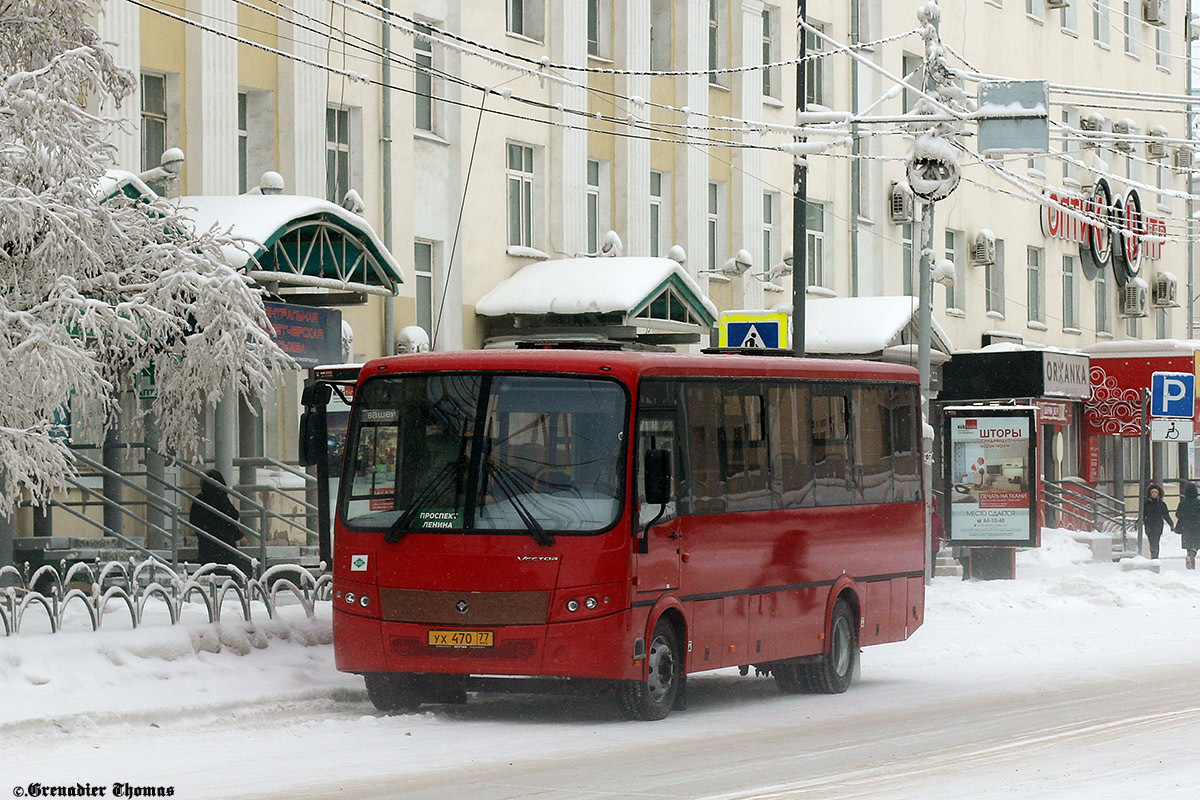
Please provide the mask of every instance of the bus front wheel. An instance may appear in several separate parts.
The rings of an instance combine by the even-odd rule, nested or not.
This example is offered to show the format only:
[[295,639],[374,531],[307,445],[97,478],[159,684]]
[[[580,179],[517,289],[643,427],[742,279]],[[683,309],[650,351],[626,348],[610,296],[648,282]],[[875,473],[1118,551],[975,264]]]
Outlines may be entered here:
[[364,676],[368,697],[376,709],[383,712],[414,712],[424,700],[414,683],[412,676],[400,673],[366,673]]
[[617,687],[617,701],[626,718],[647,721],[663,719],[667,716],[675,703],[682,681],[682,656],[674,627],[664,619],[659,619],[655,626],[647,654],[647,676],[645,681],[624,681]]

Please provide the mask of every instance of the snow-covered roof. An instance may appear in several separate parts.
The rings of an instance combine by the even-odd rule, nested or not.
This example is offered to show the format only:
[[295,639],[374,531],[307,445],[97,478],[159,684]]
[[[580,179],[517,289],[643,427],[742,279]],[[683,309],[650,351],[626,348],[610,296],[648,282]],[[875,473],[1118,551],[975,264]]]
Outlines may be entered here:
[[1100,342],[1082,348],[1083,351],[1093,358],[1118,357],[1188,356],[1200,350],[1200,340],[1155,339],[1157,340],[1127,340]]
[[[235,196],[183,196],[174,201],[181,215],[192,220],[199,231],[232,229],[233,235],[247,242],[244,248],[226,247],[223,252],[233,266],[274,273],[282,283],[317,285],[329,280],[348,288],[385,287],[391,294],[403,279],[402,268],[363,217],[335,204],[319,198],[294,195],[239,195]],[[285,245],[289,233],[300,237],[311,236],[317,247],[302,246],[282,259],[274,258],[271,251],[277,244]],[[298,257],[318,257],[318,263],[297,263]],[[323,248],[322,237],[331,246]],[[352,246],[348,249],[343,248],[343,242]]]
[[675,261],[665,258],[641,257],[586,257],[546,261],[528,265],[499,284],[476,304],[476,313],[485,316],[609,313],[617,312],[627,315],[631,324],[642,324],[643,320],[635,318],[666,292],[683,302],[691,316],[690,324],[709,327],[716,321],[717,308],[703,293],[696,281]]
[[100,179],[97,190],[99,197],[106,199],[118,193],[124,193],[131,197],[144,197],[153,198],[158,196],[137,174],[125,170],[109,169]]
[[[918,311],[918,298],[907,296],[880,296],[810,299],[805,306],[805,350],[811,353],[849,355],[863,355],[877,353],[901,343],[901,334],[910,324],[914,324]],[[948,354],[953,351],[950,339],[934,318],[931,328],[931,348],[940,350]],[[777,305],[774,310],[791,314],[792,304],[788,302]]]

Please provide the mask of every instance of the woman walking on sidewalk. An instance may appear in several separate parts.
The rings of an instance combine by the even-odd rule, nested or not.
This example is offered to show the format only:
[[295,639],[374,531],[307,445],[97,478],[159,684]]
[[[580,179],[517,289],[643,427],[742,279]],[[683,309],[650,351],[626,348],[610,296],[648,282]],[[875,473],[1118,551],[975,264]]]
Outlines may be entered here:
[[1146,536],[1149,543],[1150,559],[1159,559],[1159,546],[1164,524],[1174,528],[1168,507],[1164,501],[1162,487],[1155,483],[1150,483],[1147,489],[1143,505],[1143,523]]
[[1195,484],[1188,483],[1184,489],[1183,496],[1176,509],[1176,520],[1175,531],[1181,534],[1183,547],[1186,551],[1186,568],[1195,570],[1196,554],[1200,547],[1200,501],[1199,497],[1200,493]]

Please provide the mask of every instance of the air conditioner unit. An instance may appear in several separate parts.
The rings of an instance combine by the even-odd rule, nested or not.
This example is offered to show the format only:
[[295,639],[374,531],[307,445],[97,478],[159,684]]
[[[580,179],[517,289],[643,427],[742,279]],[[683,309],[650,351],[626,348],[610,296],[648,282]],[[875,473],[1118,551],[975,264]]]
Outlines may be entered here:
[[1071,4],[1070,0],[1046,0],[1046,7],[1049,9],[1060,9],[1069,8]]
[[1166,0],[1143,0],[1143,18],[1146,23],[1156,27],[1160,27],[1166,25],[1168,16]]
[[1169,131],[1163,126],[1153,126],[1149,132],[1152,138],[1147,142],[1146,149],[1146,154],[1148,159],[1157,159],[1166,157],[1167,153],[1167,148],[1166,141],[1160,141],[1169,137]]
[[1160,272],[1156,277],[1152,294],[1152,305],[1157,308],[1178,307],[1177,294],[1178,281],[1173,274],[1166,272]]
[[1123,317],[1145,317],[1148,313],[1148,286],[1145,281],[1139,278],[1134,278],[1122,289],[1122,297],[1121,312]]
[[889,197],[889,216],[891,221],[895,223],[903,223],[915,221],[915,203],[913,193],[905,183],[892,182]]
[[976,265],[994,265],[996,260],[996,237],[990,230],[983,229],[978,232],[973,243],[972,258]]
[[1180,146],[1174,151],[1173,166],[1179,170],[1191,170],[1193,163],[1193,150],[1188,146]]
[[[1136,132],[1136,123],[1126,118],[1113,122],[1113,132],[1115,133],[1128,135]],[[1133,141],[1126,139],[1120,139],[1115,141],[1115,147],[1123,152],[1132,152],[1134,148]]]

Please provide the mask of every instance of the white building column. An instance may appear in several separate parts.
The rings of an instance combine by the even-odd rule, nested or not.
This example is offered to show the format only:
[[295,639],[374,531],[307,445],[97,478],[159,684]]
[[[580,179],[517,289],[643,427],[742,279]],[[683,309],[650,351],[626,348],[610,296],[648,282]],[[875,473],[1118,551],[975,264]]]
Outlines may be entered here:
[[[706,147],[676,147],[676,178],[672,185],[676,200],[673,204],[676,220],[677,237],[687,253],[687,271],[698,280],[707,294],[708,278],[698,273],[708,265],[707,224],[707,207],[709,172],[708,165],[709,153]],[[687,0],[676,3],[675,34],[676,69],[699,72],[695,75],[678,77],[677,97],[683,98],[690,113],[683,122],[703,127],[707,126],[709,82],[707,73],[708,59],[709,0]],[[725,261],[718,253],[718,262]]]
[[[546,158],[549,178],[547,189],[550,210],[548,246],[552,254],[574,255],[586,251],[588,243],[586,231],[586,180],[587,134],[579,117],[573,114],[554,113],[554,121],[575,126],[571,129],[556,125],[551,129],[549,151]],[[563,0],[560,14],[553,17],[547,36],[551,61],[561,64],[584,67],[587,62],[587,10],[585,0]],[[564,109],[587,109],[587,88],[568,86],[555,82],[550,89],[551,103],[562,103]],[[586,76],[583,72],[567,73],[570,79],[586,84]]]
[[[616,163],[613,170],[615,210],[614,227],[622,238],[626,255],[646,256],[650,254],[649,208],[650,202],[650,140],[641,138],[617,137],[615,141]],[[643,72],[650,69],[651,61],[649,29],[651,24],[651,0],[616,0],[614,10],[614,53],[618,67]],[[648,75],[617,75],[616,80],[616,93],[628,97],[650,98],[651,80]],[[628,103],[627,112],[641,120],[650,119],[650,107]]]
[[109,45],[116,65],[130,71],[137,81],[133,92],[121,101],[119,108],[108,98],[101,106],[101,114],[123,120],[125,124],[124,129],[113,129],[110,139],[116,150],[114,157],[114,167],[135,172],[140,171],[140,112],[141,108],[140,77],[140,7],[123,0],[108,0],[104,5],[99,16],[97,25],[100,38]]
[[[298,60],[280,59],[279,70],[279,170],[284,177],[290,194],[325,198],[325,113],[327,101],[328,79],[326,71]],[[320,64],[326,63],[326,38],[311,30],[313,26],[300,17],[296,26],[280,25],[280,42],[291,41],[291,51],[300,58]],[[307,16],[322,19],[327,15],[327,3],[323,0],[292,0],[291,7]]]
[[[234,40],[189,25],[187,29],[186,81],[187,139],[184,148],[187,159],[187,193],[213,195],[236,194],[238,190],[237,121],[237,46]],[[231,0],[188,0],[188,15],[204,26],[236,35],[237,5]]]
[[[753,268],[740,278],[740,286],[735,286],[734,303],[743,308],[762,308],[764,304],[763,282],[753,275],[771,267],[764,260],[762,244],[763,206],[762,155],[760,149],[738,148],[733,155],[732,199],[733,219],[731,227],[731,252],[745,248],[752,256]],[[759,0],[741,0],[741,14],[735,15],[734,40],[740,43],[736,50],[740,56],[739,66],[748,66],[760,63],[763,3]],[[762,120],[762,72],[755,70],[747,70],[733,75],[735,94],[734,114],[745,120]],[[745,145],[758,145],[762,135],[755,131],[747,131],[740,136]]]

